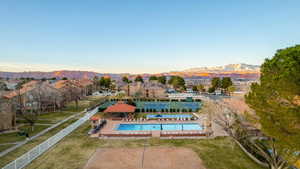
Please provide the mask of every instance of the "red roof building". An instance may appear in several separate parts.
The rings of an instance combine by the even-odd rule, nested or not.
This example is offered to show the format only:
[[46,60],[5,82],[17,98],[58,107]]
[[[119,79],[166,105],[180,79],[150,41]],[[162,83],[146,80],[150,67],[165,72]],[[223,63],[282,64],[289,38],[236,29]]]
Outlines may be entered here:
[[119,103],[121,102],[117,103],[114,105],[110,106],[105,110],[104,111],[104,112],[113,113],[131,113],[135,112],[136,107],[134,106],[123,103]]
[[101,119],[99,115],[95,115],[91,117],[90,120],[92,121],[96,121]]

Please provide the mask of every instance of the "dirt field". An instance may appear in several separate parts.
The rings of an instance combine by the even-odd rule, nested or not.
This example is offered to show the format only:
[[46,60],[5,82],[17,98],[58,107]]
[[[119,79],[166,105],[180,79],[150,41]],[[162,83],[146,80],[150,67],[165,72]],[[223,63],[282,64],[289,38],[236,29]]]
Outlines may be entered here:
[[144,152],[144,148],[118,148],[102,149],[98,149],[93,155],[87,163],[84,169],[205,169],[201,161],[196,153],[190,149],[184,148],[176,148],[154,147],[147,147]]

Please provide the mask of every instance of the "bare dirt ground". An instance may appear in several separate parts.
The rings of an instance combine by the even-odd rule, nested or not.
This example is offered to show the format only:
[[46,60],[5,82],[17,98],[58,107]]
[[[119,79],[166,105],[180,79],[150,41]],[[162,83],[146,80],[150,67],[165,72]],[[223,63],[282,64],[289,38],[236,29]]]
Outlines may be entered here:
[[186,148],[181,148],[151,147],[146,148],[118,148],[102,149],[98,149],[93,155],[87,163],[84,169],[205,169],[201,160],[195,152],[190,149]]

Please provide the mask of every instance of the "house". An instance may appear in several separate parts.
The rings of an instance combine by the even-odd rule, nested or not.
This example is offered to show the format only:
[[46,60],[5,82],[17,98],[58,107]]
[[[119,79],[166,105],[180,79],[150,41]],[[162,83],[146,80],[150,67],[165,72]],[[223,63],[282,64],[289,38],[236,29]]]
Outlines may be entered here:
[[1,92],[0,94],[0,127],[0,131],[6,130],[10,130],[15,128],[16,126],[16,113],[12,111],[12,104],[9,103],[9,101],[3,98]]
[[3,96],[3,98],[9,100],[9,101],[12,105],[14,113],[15,112],[22,112],[32,110],[40,112],[49,111],[54,111],[62,106],[62,96],[59,90],[56,89],[47,82],[35,81],[30,81],[30,82],[23,84],[21,88],[8,93]]
[[93,91],[94,84],[92,80],[86,79],[80,79],[82,80],[78,80],[79,85],[82,87],[82,94],[85,96],[92,95]]
[[65,104],[72,101],[81,99],[83,95],[83,91],[82,87],[79,83],[74,80],[60,80],[53,84],[52,84],[55,89],[59,90],[62,96],[63,103]]
[[128,84],[123,85],[121,88],[121,90],[123,90],[127,92],[127,95],[131,96],[140,97],[154,97],[152,98],[161,97],[166,97],[166,90],[167,90],[166,86],[155,81],[152,81],[143,83],[139,82],[135,82],[128,85]]
[[9,81],[4,81],[4,82],[6,85],[8,90],[15,90],[17,85],[19,82],[19,80],[7,80]]

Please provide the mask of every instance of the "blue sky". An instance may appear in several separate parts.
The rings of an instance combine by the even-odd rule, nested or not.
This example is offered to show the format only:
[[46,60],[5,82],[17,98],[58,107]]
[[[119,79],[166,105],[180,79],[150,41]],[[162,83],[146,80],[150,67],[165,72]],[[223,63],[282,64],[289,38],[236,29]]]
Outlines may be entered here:
[[99,72],[109,72],[118,73],[122,72],[137,73],[147,72],[151,73],[171,71],[203,66],[215,66],[233,63],[261,64],[266,57],[271,57],[277,49],[286,47],[300,43],[300,0],[189,0],[185,1],[179,0],[139,0],[83,1],[75,0],[71,1],[9,0],[0,1],[0,71],[10,71],[39,70],[43,71],[69,69],[78,70],[91,70]]

